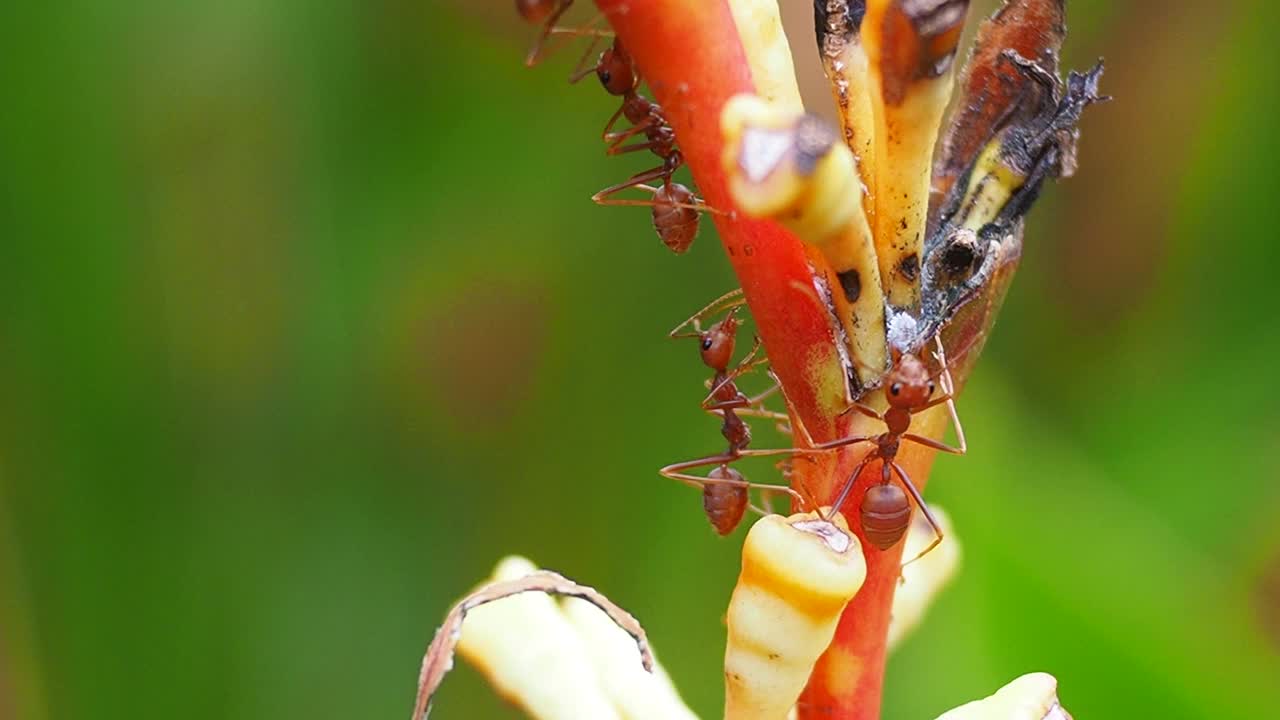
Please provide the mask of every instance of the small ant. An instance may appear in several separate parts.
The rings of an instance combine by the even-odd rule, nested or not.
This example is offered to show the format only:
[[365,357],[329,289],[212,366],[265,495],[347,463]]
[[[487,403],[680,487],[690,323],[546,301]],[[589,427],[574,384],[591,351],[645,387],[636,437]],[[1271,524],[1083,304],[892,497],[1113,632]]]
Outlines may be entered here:
[[[741,419],[740,413],[786,420],[786,414],[769,412],[761,407],[763,400],[779,390],[777,384],[756,397],[748,397],[737,388],[736,378],[765,361],[754,359],[761,346],[757,337],[750,352],[730,370],[739,324],[736,314],[742,304],[742,299],[734,299],[741,291],[734,291],[719,298],[671,331],[671,338],[693,337],[699,339],[701,360],[714,372],[710,392],[701,404],[704,410],[723,416],[721,432],[728,443],[728,449],[720,454],[669,465],[659,470],[660,475],[703,489],[703,510],[719,535],[728,535],[739,525],[747,507],[766,515],[763,510],[750,504],[748,494],[750,489],[786,493],[803,505],[812,505],[799,493],[787,486],[752,483],[729,464],[743,457],[814,454],[823,451],[796,449],[748,450],[751,435],[749,426]],[[724,318],[705,331],[701,330],[700,321],[707,314],[721,310],[727,300],[733,302]],[[687,474],[687,470],[715,465],[705,477]],[[694,327],[692,332],[680,332],[690,326]]]
[[[943,394],[933,399],[935,385],[925,366],[915,354],[900,352],[883,385],[888,408],[881,413],[855,400],[845,412],[855,411],[884,423],[887,431],[876,435],[853,436],[813,445],[817,450],[829,450],[861,442],[873,442],[873,448],[858,464],[845,482],[832,505],[831,513],[839,512],[865,466],[878,458],[882,464],[881,481],[868,487],[864,494],[860,512],[860,519],[867,539],[881,550],[886,550],[899,542],[907,530],[910,520],[910,506],[903,489],[892,483],[892,473],[896,472],[902,483],[933,529],[936,537],[932,543],[908,563],[913,562],[928,553],[943,540],[943,532],[905,470],[895,461],[902,441],[906,440],[940,451],[960,455],[967,453],[967,443],[954,404],[955,390],[940,339],[936,338]],[[945,402],[957,435],[959,446],[953,447],[926,437],[908,432],[913,415]]]
[[[622,104],[609,119],[602,133],[602,139],[607,145],[606,154],[613,155],[649,150],[662,159],[662,164],[594,194],[591,199],[599,205],[652,207],[653,228],[665,245],[677,255],[686,252],[696,237],[700,220],[698,212],[712,210],[686,186],[672,181],[672,176],[684,163],[682,154],[676,146],[675,134],[659,105],[638,92],[640,80],[632,58],[616,37],[612,45],[601,53],[595,66],[576,73],[569,80],[574,83],[594,71],[605,91],[622,99]],[[630,188],[641,189],[653,194],[650,200],[611,199],[614,194]],[[632,123],[631,127],[615,133],[613,129],[621,116]],[[645,183],[661,180],[661,187],[653,188]],[[643,134],[638,142],[627,142]]]
[[[526,60],[528,66],[536,63],[550,34],[591,35],[592,39],[569,78],[575,84],[593,72],[606,92],[622,99],[622,104],[609,119],[602,133],[608,155],[650,150],[662,160],[662,164],[594,194],[591,199],[599,205],[651,207],[653,228],[662,242],[675,254],[684,254],[696,238],[700,222],[699,212],[714,210],[698,199],[692,190],[683,184],[672,182],[672,176],[684,163],[682,154],[676,147],[675,133],[667,121],[661,107],[638,92],[640,80],[633,60],[617,37],[600,55],[594,66],[585,65],[601,38],[611,34],[590,28],[596,20],[581,28],[565,29],[553,25],[571,4],[573,0],[517,0],[517,10],[528,22],[544,22],[542,33]],[[612,199],[613,195],[631,187],[651,193],[651,199]],[[633,125],[619,133],[612,131],[620,117],[626,117]],[[661,179],[661,187],[655,188],[645,183]],[[644,135],[640,142],[626,143],[638,135]]]

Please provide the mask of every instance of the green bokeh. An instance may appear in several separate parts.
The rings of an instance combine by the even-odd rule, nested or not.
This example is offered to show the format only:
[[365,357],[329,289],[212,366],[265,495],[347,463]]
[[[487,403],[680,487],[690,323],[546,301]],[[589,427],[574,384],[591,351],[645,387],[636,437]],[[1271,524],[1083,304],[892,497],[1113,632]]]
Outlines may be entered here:
[[[595,138],[613,105],[592,83],[566,87],[567,56],[531,72],[518,62],[528,37],[503,2],[223,3],[4,4],[0,17],[0,335],[0,718],[403,717],[408,711],[421,652],[448,605],[510,551],[595,584],[642,619],[687,700],[706,718],[719,716],[723,611],[737,570],[739,536],[721,541],[706,526],[693,491],[655,477],[656,466],[716,449],[716,423],[696,410],[702,376],[690,348],[664,339],[667,328],[734,283],[711,231],[682,259],[664,252],[640,209],[595,208],[586,198],[649,161],[602,157]],[[928,718],[1034,669],[1053,672],[1075,717],[1252,718],[1271,716],[1280,701],[1280,599],[1262,581],[1280,573],[1280,391],[1275,273],[1280,271],[1280,136],[1271,3],[1118,3],[1075,1],[1068,60],[1077,67],[1106,54],[1113,102],[1086,117],[1079,177],[1048,190],[1029,227],[1026,258],[990,346],[961,403],[972,454],[939,460],[929,495],[953,515],[964,550],[964,571],[889,665],[886,718]],[[439,718],[514,717],[464,665],[439,696]]]

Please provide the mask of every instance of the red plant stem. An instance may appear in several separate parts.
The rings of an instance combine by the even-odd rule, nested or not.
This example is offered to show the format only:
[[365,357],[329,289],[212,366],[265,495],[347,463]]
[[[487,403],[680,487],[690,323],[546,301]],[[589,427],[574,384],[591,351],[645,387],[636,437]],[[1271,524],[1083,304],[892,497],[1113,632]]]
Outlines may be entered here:
[[[732,95],[755,92],[749,66],[727,0],[596,0],[666,114],[701,195],[712,208],[734,210],[721,163],[720,109]],[[815,441],[883,431],[883,426],[855,414],[841,415],[846,406],[844,377],[827,310],[813,291],[812,268],[825,262],[779,224],[734,214],[712,216],[738,278],[773,369],[782,384],[793,417]],[[882,553],[864,540],[858,515],[863,489],[880,478],[880,463],[871,463],[860,476],[843,511],[861,540],[869,564],[866,584],[846,609],[831,647],[818,665],[799,704],[800,720],[873,720],[879,717],[889,615],[899,574],[901,545]],[[793,483],[801,493],[828,504],[869,448],[865,442],[809,462],[795,461]],[[963,324],[965,338],[947,338],[947,348],[964,347],[951,353],[956,381],[961,383],[985,333],[991,303],[973,303],[981,312],[981,321]],[[916,446],[905,447],[898,459],[922,491],[935,453]],[[914,421],[912,431],[936,436],[944,430],[945,416],[940,409]]]
[[[731,96],[755,91],[750,72],[729,8],[723,0],[598,0],[597,4],[605,13],[672,125],[699,192],[710,206],[726,211],[734,209],[721,165],[720,109]],[[737,275],[775,373],[785,389],[791,408],[815,438],[834,437],[838,429],[832,421],[843,404],[842,371],[825,310],[813,295],[811,273],[803,244],[776,222],[748,218],[741,214],[712,215],[727,253]]]

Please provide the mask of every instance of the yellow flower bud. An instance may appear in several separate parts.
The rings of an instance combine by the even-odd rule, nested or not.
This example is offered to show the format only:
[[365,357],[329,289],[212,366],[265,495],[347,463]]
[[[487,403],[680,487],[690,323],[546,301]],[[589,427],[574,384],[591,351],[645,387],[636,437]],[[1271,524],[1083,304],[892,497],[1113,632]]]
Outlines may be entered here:
[[727,613],[728,639],[725,660],[726,695],[725,720],[784,720],[801,693],[817,660],[832,640],[842,610],[864,582],[866,569],[860,545],[838,513],[829,523],[813,512],[789,516],[769,515],[755,523],[744,542],[742,570]]

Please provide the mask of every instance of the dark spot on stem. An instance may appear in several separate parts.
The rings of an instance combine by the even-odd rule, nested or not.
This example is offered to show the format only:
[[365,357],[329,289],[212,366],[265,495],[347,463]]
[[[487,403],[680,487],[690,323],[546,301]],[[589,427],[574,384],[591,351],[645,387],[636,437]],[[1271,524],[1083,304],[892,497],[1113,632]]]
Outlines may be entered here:
[[898,272],[907,280],[914,283],[918,277],[919,271],[919,263],[918,256],[913,252],[912,254],[903,258],[899,263],[897,267]]
[[836,274],[846,299],[850,303],[855,303],[859,297],[861,292],[861,283],[860,276],[857,270],[849,270]]
[[940,266],[943,273],[950,278],[956,278],[970,274],[977,258],[976,236],[972,231],[961,229],[951,235],[941,253],[940,260]]

